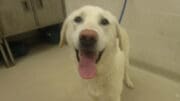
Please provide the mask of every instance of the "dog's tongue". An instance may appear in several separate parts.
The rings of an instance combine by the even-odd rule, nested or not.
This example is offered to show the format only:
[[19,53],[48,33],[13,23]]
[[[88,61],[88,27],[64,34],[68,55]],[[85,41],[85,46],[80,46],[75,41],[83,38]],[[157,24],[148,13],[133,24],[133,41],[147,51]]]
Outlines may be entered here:
[[80,56],[78,57],[80,57],[79,66],[79,72],[81,77],[85,79],[90,79],[96,76],[96,54],[92,53],[88,54],[83,52],[80,52]]

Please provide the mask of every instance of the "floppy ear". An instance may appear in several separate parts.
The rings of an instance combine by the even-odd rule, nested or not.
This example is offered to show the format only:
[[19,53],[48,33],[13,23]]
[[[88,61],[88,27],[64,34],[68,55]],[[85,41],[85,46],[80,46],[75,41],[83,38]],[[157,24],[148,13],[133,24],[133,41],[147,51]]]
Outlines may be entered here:
[[66,36],[67,28],[68,22],[69,21],[65,20],[61,29],[60,34],[60,47],[63,47],[66,43],[67,45]]
[[128,35],[125,29],[121,27],[119,23],[117,23],[116,26],[117,33],[117,37],[119,41],[119,48],[123,51],[128,51],[129,46],[129,42]]

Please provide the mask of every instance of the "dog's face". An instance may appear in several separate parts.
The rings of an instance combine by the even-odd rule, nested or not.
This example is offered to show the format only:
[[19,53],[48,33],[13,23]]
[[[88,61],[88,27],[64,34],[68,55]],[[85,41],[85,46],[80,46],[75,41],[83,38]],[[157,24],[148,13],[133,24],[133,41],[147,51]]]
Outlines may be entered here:
[[107,48],[112,46],[115,44],[117,36],[119,36],[118,31],[118,22],[116,18],[110,13],[98,7],[90,6],[85,6],[75,11],[66,19],[61,32],[61,40],[60,44],[62,45],[66,43],[72,47],[73,47],[76,53],[76,57],[78,62],[79,62],[79,68],[81,77],[86,78],[86,79],[91,78],[95,76],[96,70],[95,72],[96,65],[101,59],[101,57],[106,49]]

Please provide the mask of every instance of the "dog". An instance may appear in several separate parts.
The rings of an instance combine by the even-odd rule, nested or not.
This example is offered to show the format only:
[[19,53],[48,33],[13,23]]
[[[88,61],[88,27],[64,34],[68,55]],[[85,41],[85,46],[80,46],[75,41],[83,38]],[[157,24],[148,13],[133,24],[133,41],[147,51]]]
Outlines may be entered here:
[[72,57],[76,59],[76,69],[85,86],[87,87],[88,94],[89,94],[92,101],[121,101],[121,94],[123,87],[123,79],[127,86],[133,88],[133,83],[130,79],[127,72],[127,68],[129,67],[129,41],[128,36],[125,30],[119,24],[117,18],[108,11],[96,6],[87,5],[82,7],[78,9],[73,12],[66,18],[62,27],[60,38],[60,48],[65,44],[67,44],[73,52],[74,56]]

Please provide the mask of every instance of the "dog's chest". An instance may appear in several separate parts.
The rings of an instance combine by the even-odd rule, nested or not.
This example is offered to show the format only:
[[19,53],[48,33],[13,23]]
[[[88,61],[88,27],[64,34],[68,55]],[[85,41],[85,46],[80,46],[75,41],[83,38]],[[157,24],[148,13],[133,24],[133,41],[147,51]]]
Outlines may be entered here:
[[[105,77],[101,78],[98,78],[94,80],[90,81],[89,80],[87,84],[88,90],[88,92],[91,97],[95,99],[110,99],[114,97],[114,96],[118,96],[116,95],[117,93],[120,97],[120,92],[122,88],[121,85],[122,85],[121,82],[122,84],[122,79],[118,78],[117,79],[117,75],[111,75],[111,76],[104,78]],[[101,101],[105,101],[107,100],[103,100]]]

